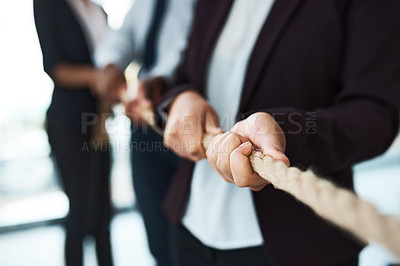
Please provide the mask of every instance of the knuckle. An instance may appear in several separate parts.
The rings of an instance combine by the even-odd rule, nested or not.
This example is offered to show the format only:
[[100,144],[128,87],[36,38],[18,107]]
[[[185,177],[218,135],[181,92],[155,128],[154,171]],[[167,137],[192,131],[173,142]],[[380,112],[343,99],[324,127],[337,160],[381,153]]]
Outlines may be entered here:
[[197,162],[201,160],[203,158],[197,157],[192,157],[192,160],[195,162]]
[[240,179],[235,179],[235,181],[234,181],[237,186],[240,187],[245,188],[243,187],[248,187],[248,183],[246,179],[242,178],[238,178]]
[[166,140],[164,140],[163,143],[164,146],[168,148],[172,148],[172,144],[171,146],[170,141]]
[[214,158],[214,154],[211,149],[207,149],[206,152],[206,157],[209,159],[213,160]]
[[221,170],[222,171],[226,171],[227,167],[227,160],[226,160],[222,158],[220,157],[222,156],[218,156],[217,160],[216,161],[217,168]]
[[187,151],[192,155],[195,155],[198,149],[197,148],[198,145],[192,141],[188,141],[187,144],[188,145],[184,145],[187,147]]
[[229,139],[229,144],[231,145],[229,145],[231,149],[235,148],[241,144],[241,142],[240,138],[238,134],[232,132],[228,137]]
[[169,134],[165,136],[164,135],[164,139],[163,142],[166,147],[170,148],[174,148],[175,139],[173,134]]
[[237,150],[234,150],[229,156],[230,162],[232,163],[236,161],[237,160],[237,156],[239,155]]
[[211,143],[207,150],[206,149],[206,154],[207,158],[213,158],[211,159],[216,160],[218,155],[218,148],[217,143]]
[[197,152],[194,150],[190,149],[186,152],[188,153],[190,157],[197,157]]
[[231,130],[229,131],[236,133],[240,132],[240,128],[241,129],[243,124],[243,120],[238,122],[231,128]]
[[206,156],[207,158],[210,162],[211,163],[215,165],[216,163],[217,158],[217,154],[214,152],[212,152],[209,150],[206,151]]
[[222,178],[228,183],[233,183],[233,181],[232,180],[225,177]]

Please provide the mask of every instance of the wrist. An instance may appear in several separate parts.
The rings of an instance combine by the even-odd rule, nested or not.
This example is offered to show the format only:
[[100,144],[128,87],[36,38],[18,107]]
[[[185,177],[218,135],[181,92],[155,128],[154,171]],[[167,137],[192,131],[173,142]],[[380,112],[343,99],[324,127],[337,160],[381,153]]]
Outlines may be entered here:
[[88,65],[81,67],[80,71],[82,74],[87,87],[91,89],[95,83],[96,85],[97,77],[96,71],[94,67],[89,65]]

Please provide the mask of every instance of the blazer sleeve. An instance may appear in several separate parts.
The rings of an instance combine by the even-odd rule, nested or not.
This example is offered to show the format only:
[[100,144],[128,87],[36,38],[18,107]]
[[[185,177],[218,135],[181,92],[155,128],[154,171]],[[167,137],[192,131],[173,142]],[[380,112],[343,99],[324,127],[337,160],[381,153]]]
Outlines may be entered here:
[[62,52],[59,48],[57,44],[57,32],[53,15],[56,10],[56,6],[55,1],[34,0],[33,4],[34,12],[34,18],[36,27],[41,49],[43,56],[43,63],[45,72],[51,77],[53,68],[60,62],[65,61],[65,57]]
[[286,107],[251,111],[247,115],[260,110],[272,114],[285,132],[287,143],[286,153],[291,161],[314,167],[322,174],[331,174],[344,169],[355,163],[375,156],[383,152],[388,148],[398,132],[399,124],[400,89],[400,1],[394,0],[354,0],[351,5],[348,15],[347,26],[347,41],[342,70],[342,88],[330,106],[309,110],[292,107]]

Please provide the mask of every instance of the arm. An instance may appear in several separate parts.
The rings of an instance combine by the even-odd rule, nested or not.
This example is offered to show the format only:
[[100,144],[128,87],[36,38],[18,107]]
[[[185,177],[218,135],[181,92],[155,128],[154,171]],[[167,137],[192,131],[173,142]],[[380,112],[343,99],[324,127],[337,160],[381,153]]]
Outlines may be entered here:
[[93,66],[68,63],[61,49],[57,45],[57,35],[61,33],[55,27],[52,9],[53,7],[51,1],[35,0],[34,3],[34,17],[43,57],[44,69],[47,74],[53,79],[54,83],[68,89],[78,89],[87,87],[92,88],[96,86],[96,75]]
[[52,72],[52,77],[55,83],[63,87],[72,89],[81,88],[90,88],[94,90],[97,86],[97,77],[95,69],[92,65],[86,65],[66,63],[61,62],[55,65]]

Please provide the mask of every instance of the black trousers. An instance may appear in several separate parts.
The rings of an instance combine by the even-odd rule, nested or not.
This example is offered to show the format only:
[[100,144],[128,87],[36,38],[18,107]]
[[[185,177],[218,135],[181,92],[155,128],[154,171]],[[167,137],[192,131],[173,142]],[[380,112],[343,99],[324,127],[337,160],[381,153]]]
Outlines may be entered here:
[[[265,266],[280,265],[278,264],[273,264],[267,257],[262,247],[247,248],[231,250],[219,250],[205,246],[182,225],[180,224],[176,226],[172,226],[171,233],[171,252],[174,263],[175,266]],[[333,266],[358,266],[358,258],[355,258]]]
[[113,265],[112,260],[109,227],[111,213],[109,188],[110,166],[110,153],[108,149],[104,151],[95,151],[88,149],[88,136],[83,135],[80,129],[72,128],[67,125],[57,122],[48,121],[47,128],[49,140],[56,162],[64,189],[69,201],[69,213],[67,217],[65,226],[66,230],[65,255],[67,266],[79,266],[83,264],[83,240],[86,236],[93,235],[96,245],[96,252],[99,265],[104,266],[108,266]]
[[132,134],[131,151],[132,169],[134,189],[139,207],[143,217],[150,251],[156,261],[158,266],[169,266],[173,265],[170,258],[169,235],[170,225],[162,209],[162,204],[177,165],[179,161],[178,157],[164,147],[162,137],[152,130],[148,128],[132,128]]

